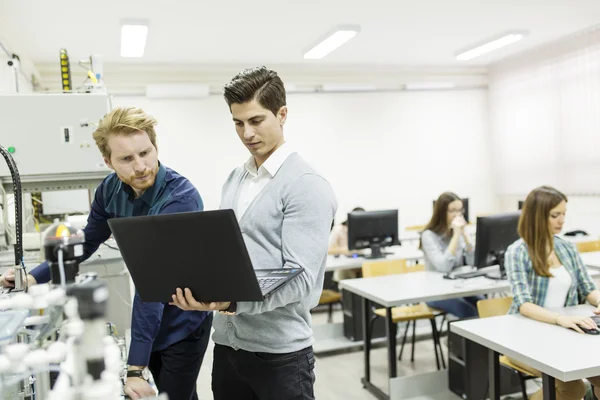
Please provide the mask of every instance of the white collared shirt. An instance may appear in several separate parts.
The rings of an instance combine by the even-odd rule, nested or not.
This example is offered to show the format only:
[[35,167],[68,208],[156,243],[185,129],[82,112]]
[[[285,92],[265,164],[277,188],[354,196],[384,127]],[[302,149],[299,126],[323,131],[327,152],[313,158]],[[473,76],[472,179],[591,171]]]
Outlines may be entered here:
[[285,143],[274,152],[268,158],[257,171],[255,159],[251,156],[245,164],[245,168],[247,173],[241,189],[236,209],[236,216],[239,222],[252,202],[265,187],[273,178],[287,158],[294,152],[289,144]]

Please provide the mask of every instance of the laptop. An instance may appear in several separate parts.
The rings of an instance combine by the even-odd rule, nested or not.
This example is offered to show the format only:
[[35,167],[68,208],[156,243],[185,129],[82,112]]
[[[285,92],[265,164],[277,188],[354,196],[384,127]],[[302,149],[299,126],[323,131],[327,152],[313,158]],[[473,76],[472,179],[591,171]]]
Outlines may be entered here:
[[252,264],[236,217],[232,209],[168,214],[108,219],[108,223],[138,292],[143,302],[170,302],[177,288],[189,288],[197,301],[204,302],[247,301],[261,301],[271,295],[304,271],[302,267],[269,269],[254,269]]

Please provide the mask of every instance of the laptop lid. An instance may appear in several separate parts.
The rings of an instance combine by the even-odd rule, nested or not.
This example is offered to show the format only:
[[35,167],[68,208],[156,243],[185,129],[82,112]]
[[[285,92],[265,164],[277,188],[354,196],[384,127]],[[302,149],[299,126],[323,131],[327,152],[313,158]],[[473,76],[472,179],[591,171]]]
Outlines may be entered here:
[[145,302],[170,302],[176,288],[190,288],[195,299],[202,302],[219,301],[263,301],[263,296],[234,212],[230,209],[221,210],[167,214],[109,219],[108,222],[141,299]]

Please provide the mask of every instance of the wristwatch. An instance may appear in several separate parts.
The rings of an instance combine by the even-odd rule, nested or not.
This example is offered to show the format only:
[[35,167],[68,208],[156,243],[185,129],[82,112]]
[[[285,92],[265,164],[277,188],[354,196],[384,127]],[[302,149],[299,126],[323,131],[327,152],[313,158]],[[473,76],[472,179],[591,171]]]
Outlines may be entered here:
[[145,369],[128,370],[127,373],[127,378],[131,377],[135,377],[143,379],[147,381],[149,380],[149,372],[147,368],[143,368]]
[[221,314],[226,315],[235,315],[236,313],[237,307],[237,303],[235,302],[231,302],[229,306],[226,310],[219,311]]

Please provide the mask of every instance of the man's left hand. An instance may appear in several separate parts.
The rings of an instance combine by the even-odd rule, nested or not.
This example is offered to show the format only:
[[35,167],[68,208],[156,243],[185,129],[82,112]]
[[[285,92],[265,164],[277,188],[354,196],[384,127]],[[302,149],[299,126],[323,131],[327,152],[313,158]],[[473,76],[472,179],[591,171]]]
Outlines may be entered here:
[[187,287],[183,290],[176,288],[176,294],[172,295],[173,301],[168,304],[176,306],[179,308],[186,311],[222,311],[228,309],[230,305],[230,302],[216,302],[204,303],[196,301],[192,295],[191,291]]

